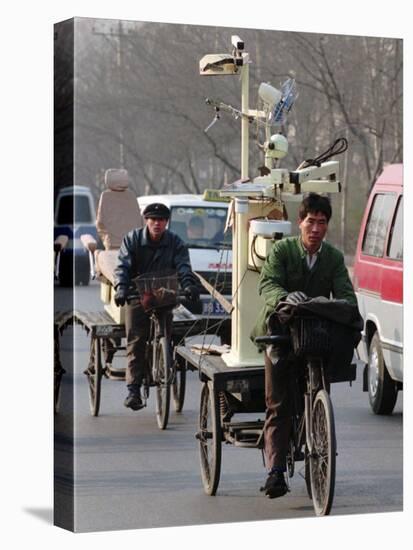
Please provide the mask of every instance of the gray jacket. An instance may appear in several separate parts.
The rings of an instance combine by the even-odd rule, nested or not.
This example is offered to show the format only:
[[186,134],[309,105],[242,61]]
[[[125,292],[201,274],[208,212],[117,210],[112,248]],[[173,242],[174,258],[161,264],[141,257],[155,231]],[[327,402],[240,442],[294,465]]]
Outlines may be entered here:
[[176,271],[182,288],[186,290],[188,286],[197,284],[196,276],[192,272],[188,250],[181,238],[167,229],[159,242],[149,240],[147,226],[133,230],[126,234],[123,240],[119,251],[118,258],[114,273],[115,279],[115,288],[121,285],[130,287],[134,278],[147,272],[157,272]]

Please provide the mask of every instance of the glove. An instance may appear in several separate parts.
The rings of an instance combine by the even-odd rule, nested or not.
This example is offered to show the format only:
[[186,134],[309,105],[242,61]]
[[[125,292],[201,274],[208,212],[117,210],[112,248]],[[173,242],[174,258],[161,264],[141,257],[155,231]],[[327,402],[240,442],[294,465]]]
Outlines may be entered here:
[[199,300],[200,294],[198,289],[197,286],[193,285],[191,285],[185,288],[185,292],[191,301],[195,301]]
[[116,288],[116,292],[114,298],[115,303],[118,307],[123,306],[125,305],[126,301],[127,294],[127,290],[125,286],[121,285],[120,285]]
[[308,296],[303,292],[299,291],[295,291],[290,293],[289,293],[285,299],[285,302],[292,305],[297,305],[307,300],[308,300]]

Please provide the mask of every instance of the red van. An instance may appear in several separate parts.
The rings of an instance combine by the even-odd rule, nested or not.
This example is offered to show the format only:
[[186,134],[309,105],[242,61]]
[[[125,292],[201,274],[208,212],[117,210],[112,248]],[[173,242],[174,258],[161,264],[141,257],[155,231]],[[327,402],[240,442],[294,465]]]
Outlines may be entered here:
[[358,350],[360,359],[366,363],[363,379],[363,390],[368,391],[371,408],[377,414],[391,414],[396,403],[398,391],[402,389],[403,377],[403,319],[402,315],[403,301],[403,164],[387,165],[372,188],[364,214],[358,240],[353,273],[353,283],[357,296],[360,312],[364,321],[364,328]]

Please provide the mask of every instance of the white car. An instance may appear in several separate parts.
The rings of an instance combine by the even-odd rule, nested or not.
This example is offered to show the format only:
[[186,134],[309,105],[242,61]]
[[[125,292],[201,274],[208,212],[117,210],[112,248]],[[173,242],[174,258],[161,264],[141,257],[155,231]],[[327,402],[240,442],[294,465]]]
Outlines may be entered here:
[[[170,209],[171,215],[168,228],[179,236],[188,245],[192,269],[204,278],[222,294],[231,300],[232,266],[232,235],[230,231],[224,232],[228,210],[229,202],[210,200],[205,200],[202,195],[179,194],[175,195],[150,195],[138,197],[138,203],[142,213],[148,204],[158,202],[164,204]],[[219,302],[211,299],[211,295],[202,290],[201,297],[204,314],[222,315],[225,313]]]

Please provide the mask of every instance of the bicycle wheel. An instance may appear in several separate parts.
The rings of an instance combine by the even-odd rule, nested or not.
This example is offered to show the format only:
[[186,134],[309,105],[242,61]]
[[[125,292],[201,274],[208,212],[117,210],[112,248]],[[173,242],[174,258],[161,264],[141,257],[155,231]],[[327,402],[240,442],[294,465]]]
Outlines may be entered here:
[[153,363],[154,357],[152,339],[151,339],[146,342],[145,352],[144,369],[142,384],[142,396],[145,407],[150,394],[150,386],[153,386]]
[[295,463],[294,456],[295,448],[294,441],[292,437],[290,437],[289,444],[289,448],[288,448],[286,461],[287,465],[287,473],[289,478],[291,478],[294,476],[295,468]]
[[154,345],[154,361],[153,370],[155,374],[154,380],[156,388],[156,415],[158,426],[162,430],[166,428],[169,417],[170,401],[171,383],[172,361],[168,339],[166,337],[162,337]]
[[304,474],[306,486],[308,496],[311,501],[312,499],[311,479],[310,470],[310,462],[308,449],[306,444],[305,449],[305,456],[304,460],[305,464],[305,476]]
[[59,412],[61,393],[61,383],[63,375],[65,372],[60,361],[60,356],[59,335],[57,327],[55,325],[54,334],[54,413]]
[[63,372],[61,371],[55,371],[54,374],[54,413],[58,412],[60,407],[61,389],[61,382],[63,374]]
[[311,451],[309,457],[311,488],[314,509],[317,516],[329,515],[332,504],[334,495],[336,463],[336,445],[335,428],[333,410],[330,398],[328,394],[325,390],[320,390],[315,397],[312,414],[311,423]]
[[88,378],[90,411],[93,416],[98,416],[100,407],[101,389],[102,370],[101,357],[101,343],[99,338],[93,337],[91,343],[91,364],[86,372]]
[[209,495],[215,495],[219,483],[221,464],[221,446],[222,434],[220,421],[219,406],[216,392],[214,391],[212,382],[208,382],[203,384],[201,395],[199,422],[199,429],[197,436],[199,443],[201,473],[204,490]]
[[175,373],[172,386],[175,409],[177,413],[181,412],[183,407],[185,395],[186,383],[186,366],[185,361],[175,358]]

